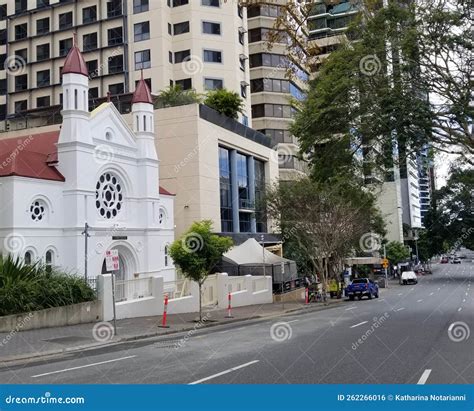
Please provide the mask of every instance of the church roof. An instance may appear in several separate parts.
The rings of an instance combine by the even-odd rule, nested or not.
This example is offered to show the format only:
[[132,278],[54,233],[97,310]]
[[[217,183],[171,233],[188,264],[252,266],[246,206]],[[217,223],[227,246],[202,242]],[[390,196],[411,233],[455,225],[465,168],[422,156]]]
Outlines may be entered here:
[[70,50],[67,56],[62,70],[62,75],[71,73],[80,74],[85,76],[89,76],[88,70],[85,61],[81,52],[77,46],[75,39],[74,44]]
[[51,159],[57,156],[57,150],[55,145],[58,140],[59,135],[59,131],[54,131],[33,135],[23,136],[15,138],[0,140],[0,177],[11,176],[17,176],[56,181],[65,181],[64,177],[55,167],[51,165]]
[[151,93],[149,88],[147,84],[143,78],[143,73],[141,78],[138,83],[132,99],[132,104],[139,103],[144,103],[153,104],[153,101]]
[[[65,182],[64,176],[59,172],[55,166],[58,157],[56,143],[58,142],[60,131],[56,131],[46,132],[33,135],[28,135],[5,139],[0,139],[0,177],[16,176],[39,179]],[[158,191],[163,195],[174,195],[160,186]]]

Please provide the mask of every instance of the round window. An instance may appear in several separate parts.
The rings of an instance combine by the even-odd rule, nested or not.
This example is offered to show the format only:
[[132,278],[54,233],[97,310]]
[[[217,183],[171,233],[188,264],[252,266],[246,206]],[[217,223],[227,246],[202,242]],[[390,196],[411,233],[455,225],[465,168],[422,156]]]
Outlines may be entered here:
[[30,209],[30,215],[32,219],[32,220],[37,222],[41,221],[45,218],[46,208],[46,204],[41,200],[36,200],[31,204]]
[[96,207],[99,213],[103,218],[110,219],[116,217],[122,208],[123,202],[123,191],[122,186],[118,178],[111,173],[104,173],[99,179],[96,185]]

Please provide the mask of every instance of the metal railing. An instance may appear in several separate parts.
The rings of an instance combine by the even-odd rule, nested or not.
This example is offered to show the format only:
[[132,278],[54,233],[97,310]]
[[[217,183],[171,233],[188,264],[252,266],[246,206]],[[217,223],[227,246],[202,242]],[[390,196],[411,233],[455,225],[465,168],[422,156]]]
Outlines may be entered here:
[[115,296],[116,302],[138,299],[152,296],[152,277],[143,278],[128,280],[120,280],[116,281],[115,286]]

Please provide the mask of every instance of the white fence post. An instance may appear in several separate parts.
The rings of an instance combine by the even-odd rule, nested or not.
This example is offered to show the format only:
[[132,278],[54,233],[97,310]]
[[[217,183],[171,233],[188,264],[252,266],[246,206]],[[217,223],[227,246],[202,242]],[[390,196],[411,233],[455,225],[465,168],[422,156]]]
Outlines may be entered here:
[[102,321],[109,321],[113,319],[113,311],[112,288],[112,274],[102,274],[97,276],[97,292],[98,298],[102,303]]

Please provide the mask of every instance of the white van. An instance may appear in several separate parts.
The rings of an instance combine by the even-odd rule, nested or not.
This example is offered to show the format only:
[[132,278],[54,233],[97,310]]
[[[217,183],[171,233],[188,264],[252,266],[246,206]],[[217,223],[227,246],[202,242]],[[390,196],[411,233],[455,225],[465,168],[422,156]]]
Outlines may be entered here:
[[418,282],[416,273],[413,271],[406,271],[402,273],[400,280],[400,284],[405,285],[412,283],[413,284],[417,284],[417,282]]

